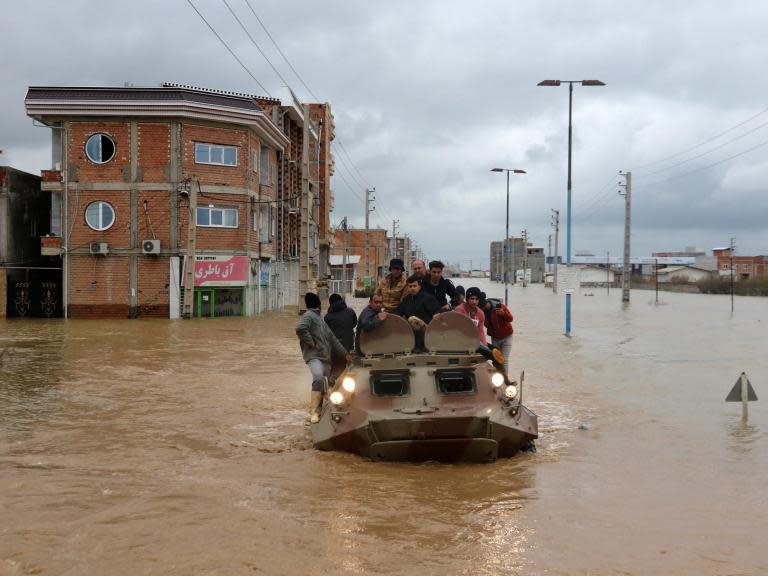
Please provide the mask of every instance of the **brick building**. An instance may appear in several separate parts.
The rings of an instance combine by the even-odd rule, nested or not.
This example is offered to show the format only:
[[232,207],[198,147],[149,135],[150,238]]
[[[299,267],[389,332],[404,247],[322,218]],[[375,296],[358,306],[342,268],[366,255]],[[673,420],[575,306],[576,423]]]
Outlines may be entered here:
[[346,233],[340,229],[335,230],[331,254],[342,257],[346,252],[347,256],[360,256],[357,266],[357,288],[362,288],[366,282],[365,278],[370,278],[370,282],[374,285],[388,272],[390,253],[386,229],[369,229],[367,233],[368,239],[368,250],[366,250],[366,229],[349,229]]
[[731,273],[731,264],[733,267],[733,273],[736,278],[747,279],[768,274],[768,256],[751,256],[731,254],[731,247],[725,247],[723,248],[713,248],[713,254],[717,261],[717,267],[718,273],[722,276],[729,276]]
[[279,182],[282,157],[291,140],[278,128],[279,100],[272,101],[272,112],[251,96],[170,85],[154,88],[30,87],[25,100],[27,114],[52,129],[52,170],[43,171],[42,189],[51,194],[51,229],[59,232],[58,244],[63,270],[63,305],[67,317],[177,317],[183,313],[196,316],[247,315],[282,306],[277,226],[280,202]]

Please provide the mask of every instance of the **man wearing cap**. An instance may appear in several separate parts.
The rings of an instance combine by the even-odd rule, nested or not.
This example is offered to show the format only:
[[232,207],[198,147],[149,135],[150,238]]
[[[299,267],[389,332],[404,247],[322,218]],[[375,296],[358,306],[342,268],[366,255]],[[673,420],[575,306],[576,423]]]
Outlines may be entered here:
[[375,294],[383,296],[383,306],[386,312],[396,313],[397,308],[406,295],[406,279],[403,274],[404,266],[402,259],[396,258],[392,258],[389,267],[390,272],[386,274],[379,285],[375,290]]
[[480,289],[476,287],[472,287],[466,290],[466,301],[456,307],[454,311],[469,317],[478,329],[478,335],[480,343],[487,346],[487,338],[485,328],[485,319],[483,311],[479,307],[481,295]]
[[311,372],[312,378],[310,413],[310,422],[315,423],[319,422],[323,391],[326,382],[331,373],[332,360],[336,358],[344,358],[347,363],[351,363],[351,356],[321,317],[321,301],[317,294],[308,291],[304,298],[307,311],[303,314],[296,327],[295,331],[298,336],[303,358]]
[[422,281],[422,288],[424,292],[432,295],[444,310],[448,310],[452,306],[458,305],[458,295],[455,287],[450,280],[442,276],[444,265],[441,261],[434,260],[429,263],[429,273]]

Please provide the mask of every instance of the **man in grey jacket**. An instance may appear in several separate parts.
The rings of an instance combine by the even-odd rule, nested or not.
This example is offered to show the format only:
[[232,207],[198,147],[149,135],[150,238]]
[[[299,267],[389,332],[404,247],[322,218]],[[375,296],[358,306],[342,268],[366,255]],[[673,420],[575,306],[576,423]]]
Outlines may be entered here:
[[315,423],[319,422],[323,391],[326,378],[330,376],[333,357],[345,358],[347,363],[351,362],[351,356],[335,336],[321,316],[321,301],[315,293],[307,292],[304,298],[307,310],[302,316],[295,329],[299,340],[303,358],[310,370],[312,377],[312,386],[310,410],[310,422]]

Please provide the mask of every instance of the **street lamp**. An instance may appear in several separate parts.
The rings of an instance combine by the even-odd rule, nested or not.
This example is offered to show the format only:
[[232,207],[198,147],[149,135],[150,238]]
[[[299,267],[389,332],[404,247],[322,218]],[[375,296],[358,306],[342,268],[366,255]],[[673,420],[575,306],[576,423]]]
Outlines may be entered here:
[[509,235],[509,176],[510,172],[518,174],[526,174],[525,170],[518,169],[496,168],[492,168],[490,172],[506,172],[506,221],[505,236],[503,244],[502,257],[502,271],[505,287],[504,303],[508,306],[509,305],[508,296],[508,277],[506,267],[506,260],[507,246]]
[[[569,81],[571,80],[544,80],[538,83],[538,86],[559,86],[564,83],[569,84],[568,149],[567,201],[567,267],[572,268],[571,253],[571,191],[572,187],[571,176],[572,140],[572,104],[573,84],[580,84],[583,86],[604,86],[605,82],[594,80]],[[566,336],[571,336],[571,294],[566,291]]]

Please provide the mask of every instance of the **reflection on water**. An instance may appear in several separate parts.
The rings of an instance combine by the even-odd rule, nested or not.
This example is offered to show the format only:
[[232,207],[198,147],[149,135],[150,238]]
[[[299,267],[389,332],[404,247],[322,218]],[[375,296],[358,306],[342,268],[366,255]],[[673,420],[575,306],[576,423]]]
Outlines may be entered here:
[[[768,376],[763,343],[768,340],[768,302],[739,297],[733,319],[728,300],[710,296],[663,294],[664,306],[654,305],[652,292],[633,292],[630,306],[622,306],[619,293],[574,299],[574,338],[563,338],[563,298],[539,286],[511,289],[511,308],[515,317],[512,372],[525,371],[524,401],[540,416],[538,452],[487,465],[373,463],[350,454],[315,452],[304,421],[310,384],[292,331],[298,316],[288,311],[259,317],[184,321],[12,321],[0,323],[0,574],[321,574],[651,574],[768,573],[768,554],[757,539],[768,527],[768,509],[763,486],[768,470],[765,409],[753,402],[748,423],[741,422],[739,405],[722,403],[737,374],[746,370],[759,396]],[[501,296],[504,287],[477,281],[490,296]]]

